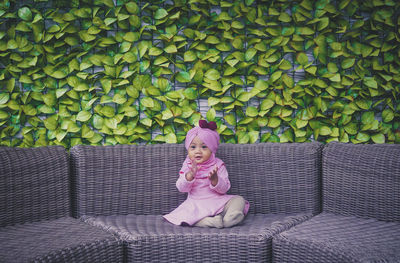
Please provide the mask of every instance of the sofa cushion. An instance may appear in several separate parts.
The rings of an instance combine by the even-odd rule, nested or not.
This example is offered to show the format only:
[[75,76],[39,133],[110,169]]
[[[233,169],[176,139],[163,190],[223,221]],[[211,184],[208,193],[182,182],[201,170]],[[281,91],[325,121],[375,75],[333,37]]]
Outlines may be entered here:
[[121,243],[112,235],[102,230],[84,223],[74,218],[66,217],[50,221],[44,221],[4,227],[0,228],[0,261],[3,262],[93,262],[122,262],[123,258],[123,248]]
[[258,214],[248,214],[246,218],[240,225],[229,228],[220,229],[182,226],[177,226],[169,223],[159,215],[141,215],[82,217],[85,222],[112,232],[126,242],[128,255],[128,262],[250,262],[272,262],[271,248],[273,235],[289,228],[310,218],[306,215],[295,215],[273,214],[268,215]]
[[374,218],[386,221],[400,221],[400,145],[392,145],[388,144],[382,145],[359,145],[340,143],[329,143],[323,150],[323,164],[322,168],[323,186],[323,211],[344,215],[350,215],[368,218]]
[[273,242],[273,250],[275,262],[330,262],[334,263],[339,262],[400,262],[400,222],[388,222],[371,219],[358,218],[353,216],[343,216],[324,212],[303,223],[292,228],[274,237]]

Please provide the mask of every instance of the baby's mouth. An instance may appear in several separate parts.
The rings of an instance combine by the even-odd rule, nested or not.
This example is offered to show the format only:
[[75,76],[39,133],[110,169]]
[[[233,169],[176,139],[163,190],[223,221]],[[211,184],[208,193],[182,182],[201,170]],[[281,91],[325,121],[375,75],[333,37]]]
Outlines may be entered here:
[[197,160],[201,160],[203,158],[200,156],[196,156],[195,159]]

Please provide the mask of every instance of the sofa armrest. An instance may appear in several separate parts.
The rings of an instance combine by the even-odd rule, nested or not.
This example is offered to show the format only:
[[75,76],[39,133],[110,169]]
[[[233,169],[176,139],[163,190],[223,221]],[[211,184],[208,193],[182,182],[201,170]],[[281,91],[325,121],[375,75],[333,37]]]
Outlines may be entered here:
[[355,145],[335,142],[336,143],[330,143],[323,149],[323,187],[324,199],[323,208],[324,212],[368,218],[375,218],[379,220],[390,221],[400,221],[400,145],[396,144]]
[[49,147],[29,148],[0,147],[0,226],[4,226],[50,219],[54,219],[70,215],[70,194],[69,169],[68,156],[66,150],[61,146],[47,146]]

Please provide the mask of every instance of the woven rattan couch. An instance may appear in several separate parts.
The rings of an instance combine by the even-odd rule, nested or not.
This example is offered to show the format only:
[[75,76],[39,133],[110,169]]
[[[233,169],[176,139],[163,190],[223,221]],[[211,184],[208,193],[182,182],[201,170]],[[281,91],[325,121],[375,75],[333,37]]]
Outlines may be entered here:
[[68,155],[64,148],[57,146],[28,149],[0,147],[0,262],[365,262],[400,262],[400,145],[356,145],[337,143],[330,143],[324,146],[319,143],[285,144],[261,143],[250,145],[221,144],[217,154],[226,163],[232,186],[230,193],[243,195],[250,203],[251,207],[246,218],[240,225],[225,229],[174,226],[163,219],[162,215],[171,211],[185,199],[185,195],[178,192],[175,186],[177,175],[186,154],[183,145],[154,145],[74,146]]
[[123,248],[121,242],[112,235],[100,229],[86,224],[76,219],[72,218],[69,164],[67,153],[63,147],[56,146],[29,149],[0,147],[0,263],[23,262],[122,262]]
[[322,172],[323,184],[323,207],[322,212],[309,220],[286,231],[276,236],[273,241],[273,253],[275,262],[382,262],[400,262],[400,145],[357,145],[338,143],[330,143],[323,148],[323,156]]
[[76,192],[76,215],[89,224],[106,230],[120,238],[124,243],[127,262],[272,262],[272,237],[277,234],[309,219],[320,212],[320,172],[322,143],[288,144],[268,144],[241,145],[223,144],[219,147],[217,155],[226,163],[232,186],[230,193],[243,195],[250,203],[250,211],[243,223],[235,227],[223,229],[177,226],[169,223],[161,217],[176,207],[185,199],[185,195],[177,191],[175,183],[186,153],[183,145],[156,145],[78,146],[73,147],[70,152]]

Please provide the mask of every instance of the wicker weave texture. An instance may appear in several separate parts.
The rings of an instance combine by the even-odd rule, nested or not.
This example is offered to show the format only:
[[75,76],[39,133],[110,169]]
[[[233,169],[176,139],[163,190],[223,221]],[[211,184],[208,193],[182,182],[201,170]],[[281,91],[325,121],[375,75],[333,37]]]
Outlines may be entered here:
[[[172,144],[168,145],[145,145],[89,146],[75,146],[70,150],[76,184],[78,204],[77,205],[78,215],[100,215],[131,214],[143,215],[154,214],[166,214],[176,207],[185,199],[185,195],[178,192],[175,186],[178,174],[186,155],[186,151],[183,145]],[[232,187],[229,193],[243,195],[250,203],[250,213],[317,213],[320,209],[320,169],[322,144],[318,143],[290,144],[266,143],[243,145],[221,144],[216,155],[226,163]]]
[[339,143],[330,143],[323,149],[323,191],[324,195],[323,206],[323,211],[346,215],[351,215],[382,220],[393,221],[400,221],[400,145],[358,145]]
[[121,242],[111,235],[98,228],[90,226],[76,219],[65,217],[56,220],[28,223],[21,225],[16,225],[0,228],[0,262],[5,262],[9,263],[16,262],[95,262],[114,263],[123,262],[123,247]]
[[260,213],[264,214],[275,213],[311,213],[315,214],[320,211],[321,201],[320,195],[321,181],[321,176],[320,172],[321,160],[322,144],[316,143],[266,143],[242,145],[226,144],[221,146],[218,151],[218,156],[226,163],[232,187],[230,192],[238,193],[246,198],[251,203],[250,212],[256,214]]
[[58,218],[70,215],[69,168],[67,153],[63,147],[59,146],[50,146],[52,147],[25,148],[0,147],[0,227],[21,223]]
[[142,215],[83,217],[85,222],[109,231],[122,238],[127,244],[128,262],[230,262],[272,262],[272,236],[304,221],[312,217],[305,215],[287,215],[281,214],[259,215],[249,214],[241,224],[235,227],[222,229],[176,226],[169,223],[159,215]]
[[177,207],[185,198],[184,194],[178,192],[175,185],[179,170],[185,157],[185,149],[183,145],[117,145],[115,146],[75,146],[70,151],[74,176],[74,180],[76,184],[77,206],[78,215],[102,215],[125,214],[165,214],[173,207]]
[[386,222],[373,219],[365,219],[352,216],[344,216],[327,213],[324,212],[303,223],[292,228],[280,234],[273,239],[274,262],[312,262],[317,263],[322,262],[326,263],[349,262],[400,262],[400,222]]

